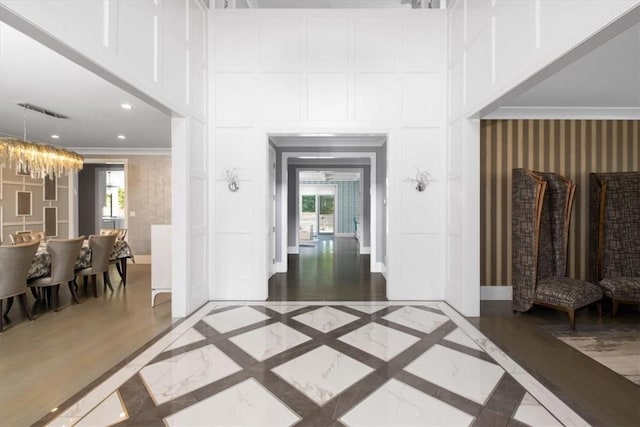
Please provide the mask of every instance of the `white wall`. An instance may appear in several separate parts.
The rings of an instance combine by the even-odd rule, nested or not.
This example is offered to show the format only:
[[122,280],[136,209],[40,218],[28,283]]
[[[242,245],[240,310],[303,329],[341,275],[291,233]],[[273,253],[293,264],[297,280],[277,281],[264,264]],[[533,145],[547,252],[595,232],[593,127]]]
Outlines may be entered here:
[[447,241],[448,261],[446,281],[447,290],[446,299],[464,315],[479,316],[479,213],[479,122],[472,117],[487,106],[638,4],[635,0],[584,1],[546,0],[511,1],[507,0],[455,0],[447,2],[449,27],[448,44],[448,73],[449,79],[448,110],[448,165],[447,180],[448,190]]
[[[214,145],[212,182],[214,199],[214,239],[217,245],[211,259],[216,271],[210,294],[212,299],[263,299],[267,297],[267,251],[266,196],[267,133],[333,132],[338,133],[388,133],[388,193],[387,200],[389,232],[387,241],[388,297],[392,299],[442,299],[444,295],[445,233],[445,96],[446,92],[445,53],[446,11],[433,10],[210,10],[210,44],[213,50],[213,63],[210,69],[211,135]],[[415,176],[416,167],[428,170],[436,180],[424,193],[416,192],[412,183],[404,180]],[[232,193],[225,187],[224,168],[240,168],[240,191]]]
[[141,1],[119,0],[91,1],[32,0],[28,1],[0,0],[0,19],[134,94],[173,114],[172,125],[172,176],[174,187],[172,209],[174,262],[172,312],[173,316],[185,316],[208,300],[208,219],[207,108],[207,9],[200,0],[153,0]]

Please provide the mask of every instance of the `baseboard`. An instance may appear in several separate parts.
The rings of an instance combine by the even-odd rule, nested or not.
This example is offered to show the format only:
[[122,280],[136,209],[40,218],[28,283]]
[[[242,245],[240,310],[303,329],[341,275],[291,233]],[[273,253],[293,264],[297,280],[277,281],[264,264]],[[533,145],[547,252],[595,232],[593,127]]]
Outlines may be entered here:
[[334,236],[337,237],[355,237],[355,233],[335,233]]
[[480,286],[480,300],[512,300],[512,286]]
[[280,273],[287,272],[287,266],[285,263],[281,262],[276,262],[276,267],[275,265],[276,271],[276,273]]
[[385,269],[383,263],[379,262],[374,262],[376,263],[371,263],[371,272],[384,273],[385,273]]
[[371,252],[371,248],[369,247],[363,247],[361,248],[360,249],[360,254],[370,254]]
[[[136,264],[151,264],[151,255],[134,255]],[[132,262],[129,258],[129,263],[133,263]]]
[[287,253],[290,254],[299,254],[299,248],[296,246],[292,246],[294,247],[288,247],[287,249]]

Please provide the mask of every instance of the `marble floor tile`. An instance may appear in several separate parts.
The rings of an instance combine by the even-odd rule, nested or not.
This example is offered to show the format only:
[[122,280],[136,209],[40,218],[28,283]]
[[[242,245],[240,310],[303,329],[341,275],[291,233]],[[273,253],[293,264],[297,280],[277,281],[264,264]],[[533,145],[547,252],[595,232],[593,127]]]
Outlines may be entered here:
[[347,413],[339,421],[348,426],[469,426],[474,419],[474,417],[464,412],[395,379],[391,379]]
[[446,316],[441,315],[427,311],[407,306],[393,312],[383,317],[383,319],[411,328],[424,333],[430,333],[449,320]]
[[231,341],[258,361],[262,361],[298,345],[311,339],[311,338],[282,323],[274,323],[262,328],[256,329],[234,337],[230,338]]
[[542,427],[560,427],[563,425],[557,420],[537,401],[528,393],[525,394],[514,416],[516,420],[531,426]]
[[457,394],[480,404],[484,404],[503,375],[504,370],[497,365],[436,344],[420,356],[406,367],[406,371]]
[[300,420],[299,416],[292,411],[279,400],[266,390],[258,382],[251,378],[229,388],[165,418],[166,426],[188,426],[192,427],[205,426],[291,426]]
[[191,328],[167,347],[163,351],[167,351],[179,348],[205,339],[205,337],[196,330]]
[[84,417],[77,423],[73,425],[76,427],[81,427],[112,426],[129,418],[119,393],[117,391],[112,394]]
[[419,339],[413,336],[376,323],[370,323],[339,338],[339,340],[362,350],[383,360],[388,361],[412,345],[416,343]]
[[296,320],[324,333],[326,333],[343,326],[351,322],[359,319],[358,317],[333,308],[331,307],[326,306],[307,312],[292,318]]
[[341,392],[373,371],[373,369],[327,346],[323,345],[294,359],[272,369],[272,371],[318,404],[323,405]]
[[356,305],[348,305],[348,307],[368,314],[372,314],[385,308],[389,306],[388,304],[360,304]]
[[209,315],[203,318],[204,321],[220,333],[224,333],[259,322],[269,319],[270,317],[250,307],[244,306],[238,308],[232,309]]
[[443,338],[450,342],[456,343],[476,350],[481,350],[479,346],[467,335],[459,328],[456,329]]
[[285,314],[299,309],[305,307],[305,305],[265,305],[265,308],[266,307],[277,312],[281,314]]
[[207,346],[193,350],[147,366],[139,371],[144,383],[156,404],[161,404],[190,392],[241,370],[241,367],[216,347],[212,345]]

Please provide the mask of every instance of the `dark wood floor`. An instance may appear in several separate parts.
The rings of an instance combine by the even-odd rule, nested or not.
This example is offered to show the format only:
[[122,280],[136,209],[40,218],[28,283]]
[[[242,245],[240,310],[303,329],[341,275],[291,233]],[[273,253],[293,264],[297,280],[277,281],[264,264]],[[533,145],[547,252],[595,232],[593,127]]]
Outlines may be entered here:
[[[541,307],[535,307],[528,313],[513,313],[510,301],[481,301],[481,317],[467,319],[524,368],[581,415],[590,424],[600,426],[640,426],[640,387],[557,339],[548,332],[549,327],[568,325],[566,313]],[[576,329],[588,325],[601,325],[605,328],[614,325],[638,325],[640,321],[640,310],[633,306],[623,306],[618,316],[613,320],[606,304],[603,316],[599,317],[595,308],[579,310],[576,314]]]
[[382,273],[370,273],[370,255],[360,255],[358,247],[358,241],[354,238],[326,236],[322,235],[313,247],[300,247],[299,255],[288,255],[288,273],[276,273],[269,281],[269,301],[297,300],[312,301],[316,300],[331,301],[351,301],[355,300],[364,301],[371,300],[386,301],[386,281]]

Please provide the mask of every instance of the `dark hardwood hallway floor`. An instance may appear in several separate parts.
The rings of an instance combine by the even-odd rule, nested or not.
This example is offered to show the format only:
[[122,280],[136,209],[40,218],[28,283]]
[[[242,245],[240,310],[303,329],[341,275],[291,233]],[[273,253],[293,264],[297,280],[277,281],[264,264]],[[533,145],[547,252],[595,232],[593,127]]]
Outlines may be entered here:
[[358,244],[355,238],[321,235],[315,245],[311,247],[307,246],[300,247],[299,255],[288,255],[288,272],[274,274],[269,281],[269,301],[312,301],[316,300],[331,301],[364,301],[371,300],[386,301],[386,281],[382,273],[370,273],[370,255],[360,255],[358,248]]

